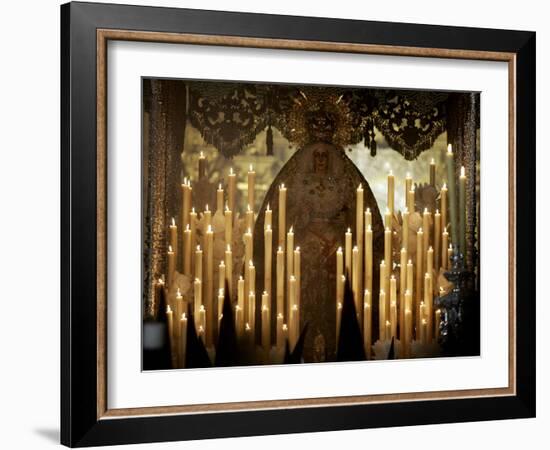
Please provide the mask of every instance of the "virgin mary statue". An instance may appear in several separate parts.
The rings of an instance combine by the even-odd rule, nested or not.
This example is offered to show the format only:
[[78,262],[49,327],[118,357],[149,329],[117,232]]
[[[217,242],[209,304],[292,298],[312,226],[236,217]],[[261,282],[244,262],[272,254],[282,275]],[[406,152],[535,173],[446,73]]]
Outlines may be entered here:
[[[295,245],[300,247],[301,258],[300,331],[307,325],[303,355],[304,362],[318,362],[335,360],[337,347],[336,324],[336,253],[339,247],[344,248],[345,233],[349,227],[355,237],[356,211],[356,191],[359,185],[363,186],[365,209],[370,208],[372,214],[374,283],[373,290],[377,292],[378,278],[377,267],[381,258],[383,238],[383,225],[376,201],[366,179],[345,153],[343,147],[332,142],[338,119],[328,111],[318,110],[306,114],[303,123],[307,130],[307,141],[290,159],[276,177],[267,193],[258,216],[254,234],[258,260],[263,261],[264,212],[268,204],[273,211],[273,251],[272,260],[276,262],[279,205],[278,201],[279,185],[284,184],[287,188],[286,221],[286,234],[291,226],[294,232]],[[276,311],[276,287],[273,281],[271,304],[271,311]],[[276,314],[272,314],[272,336],[275,336]],[[259,272],[257,276],[258,284],[262,285],[263,273]],[[276,281],[276,264],[273,264],[272,280]],[[373,320],[377,319],[376,308],[373,312]],[[284,322],[289,321],[285,313]],[[260,310],[257,304],[256,311]],[[289,310],[286,304],[285,311]]]

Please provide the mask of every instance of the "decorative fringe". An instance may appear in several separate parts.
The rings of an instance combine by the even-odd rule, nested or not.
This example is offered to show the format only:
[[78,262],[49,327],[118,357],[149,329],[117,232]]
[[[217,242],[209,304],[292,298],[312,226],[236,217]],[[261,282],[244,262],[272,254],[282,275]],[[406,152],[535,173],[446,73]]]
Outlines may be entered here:
[[267,156],[272,156],[273,154],[273,134],[271,126],[271,124],[269,124],[267,129],[266,136],[266,143],[267,153],[266,151]]

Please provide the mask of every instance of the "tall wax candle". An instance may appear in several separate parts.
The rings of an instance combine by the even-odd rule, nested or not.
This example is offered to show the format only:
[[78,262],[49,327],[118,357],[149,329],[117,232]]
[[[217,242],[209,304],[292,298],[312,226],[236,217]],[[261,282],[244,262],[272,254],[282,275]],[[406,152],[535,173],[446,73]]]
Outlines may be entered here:
[[253,207],[249,204],[248,203],[247,208],[245,215],[246,221],[246,229],[251,231],[253,234],[254,228],[254,214]]
[[407,210],[408,208],[410,214],[413,214],[415,211],[415,189],[414,184],[408,192],[407,197]]
[[336,303],[343,303],[343,291],[341,288],[341,284],[340,280],[343,275],[343,252],[341,247],[338,247],[336,254],[336,260],[337,258],[336,267]]
[[194,313],[195,325],[198,330],[199,323],[200,317],[199,318],[200,309],[202,302],[202,284],[200,279],[196,278],[194,281],[194,307],[193,309]]
[[433,303],[432,280],[432,276],[426,272],[424,280],[424,298],[425,316],[427,324],[427,329],[426,327],[427,335],[427,341],[431,342],[433,335],[433,324],[432,320],[433,310]]
[[412,297],[413,294],[414,282],[414,269],[412,261],[410,258],[407,264],[407,276],[406,291],[407,289],[410,293]]
[[199,338],[202,339],[204,344],[206,345],[205,337],[206,333],[206,311],[204,305],[201,305],[199,309]]
[[209,208],[208,204],[206,204],[205,207],[203,214],[204,230],[208,230],[209,227],[211,227],[212,221],[212,214]]
[[167,279],[167,288],[170,290],[172,283],[174,279],[175,271],[175,254],[173,250],[171,245],[168,246],[167,257],[167,272],[168,270]]
[[251,332],[251,338],[253,342],[254,340],[255,334],[254,329],[255,331],[255,325],[256,295],[254,291],[250,291],[247,298],[248,298],[247,307],[248,311],[248,315],[249,321],[247,322],[250,328]]
[[203,252],[200,245],[197,245],[195,252],[195,278],[199,279],[202,283],[203,279]]
[[270,205],[268,204],[265,211],[264,220],[264,227],[271,226],[269,227],[273,227],[272,222],[272,210],[270,209]]
[[[193,206],[189,215],[190,234],[190,238],[191,242],[190,252],[193,252],[194,250],[195,243],[197,234],[196,235],[197,218],[197,214]],[[195,270],[194,266],[195,262],[194,258],[192,258],[191,265],[191,273],[194,274]]]
[[223,290],[225,289],[226,275],[226,266],[224,260],[221,260],[218,266],[218,288],[219,290]]
[[[291,225],[289,232],[287,233],[286,244],[287,245],[286,250],[286,277],[287,285],[286,294],[287,298],[290,298],[290,286],[288,282],[290,276],[294,274],[293,263],[294,238],[293,228]],[[289,303],[288,308],[292,307],[292,304]],[[289,309],[288,313],[290,314],[290,309]]]
[[182,313],[180,321],[180,333],[179,333],[181,337],[180,342],[180,362],[179,366],[183,368],[185,367],[186,356],[187,346],[187,332],[188,322],[186,313]]
[[409,211],[406,207],[402,214],[402,220],[403,218],[402,227],[402,247],[404,247],[407,251],[411,250],[409,248]]
[[384,290],[380,290],[379,297],[379,340],[384,341],[387,339],[386,334],[386,330],[385,326],[386,322],[386,315],[385,311],[386,297]]
[[276,347],[280,349],[283,348],[284,344],[283,328],[284,322],[284,318],[283,314],[279,314],[277,315],[276,324]]
[[352,235],[351,230],[352,229],[348,228],[346,233],[345,234],[345,275],[347,276],[351,276],[352,266]]
[[399,298],[399,319],[400,339],[403,340],[404,338],[404,304],[405,300],[404,297],[406,289],[407,273],[407,250],[403,247],[400,254],[400,275]]
[[448,233],[445,226],[443,233],[442,233],[441,254],[441,266],[444,270],[448,268]]
[[435,187],[436,167],[434,159],[432,158],[430,163],[429,176],[429,181],[430,185]]
[[278,246],[285,248],[286,228],[286,206],[287,190],[284,184],[279,187],[278,208]]
[[440,257],[441,253],[441,215],[437,209],[434,215],[434,267],[436,270],[438,273],[441,266],[440,261],[441,261]]
[[427,208],[424,209],[423,218],[423,226],[422,224],[423,232],[423,250],[425,251],[428,249],[430,242],[431,216],[431,213],[429,212]]
[[276,262],[276,292],[277,315],[285,315],[285,304],[284,280],[285,276],[284,257],[284,253],[281,246],[279,246],[277,251]]
[[366,354],[368,360],[371,356],[372,336],[372,299],[370,291],[366,289],[364,292],[363,303],[363,333],[364,347]]
[[201,151],[199,156],[198,169],[198,178],[201,180],[205,178],[207,169],[206,164],[206,158],[203,152]]
[[[254,293],[254,303],[255,301],[255,295],[256,291],[255,280],[256,273],[255,266],[251,260],[248,267],[249,279],[249,286],[248,284],[249,293]],[[248,308],[247,320],[251,325],[254,330],[255,307],[255,303],[250,305],[249,303]]]
[[423,281],[424,269],[424,261],[423,238],[423,229],[419,228],[417,235],[417,241],[416,264],[416,293],[415,297],[417,304],[421,301]]
[[261,320],[261,339],[262,347],[264,351],[266,362],[268,362],[271,345],[271,322],[269,312],[269,294],[264,291],[262,295]]
[[459,235],[460,251],[465,257],[466,249],[466,180],[465,168],[463,165],[460,170],[459,183]]
[[[363,261],[364,239],[364,191],[362,185],[360,184],[357,189],[356,194],[356,244],[358,249],[357,270],[357,294],[359,298],[363,288]],[[358,314],[360,315],[360,309],[357,309]],[[357,304],[361,303],[361,299],[359,299]]]
[[409,172],[406,173],[405,182],[405,191],[404,196],[406,208],[407,207],[411,213],[415,211],[410,207],[409,200],[409,193],[412,189],[412,178]]
[[426,273],[430,274],[430,276],[433,276],[434,260],[434,252],[432,247],[430,246],[427,251],[426,266]]
[[289,278],[289,301],[290,309],[289,313],[290,323],[290,340],[291,348],[293,348],[296,343],[297,337],[297,333],[296,333],[298,326],[297,322],[298,318],[297,315],[298,313],[297,306],[295,303],[295,293],[296,279],[292,274]]
[[225,231],[224,229],[225,237],[225,241],[226,245],[233,245],[233,211],[226,207],[224,214],[224,223]]
[[364,284],[365,288],[372,292],[373,274],[373,235],[370,223],[366,229],[365,238],[365,280]]
[[[395,210],[394,206],[394,202],[395,194],[394,195],[395,187],[395,178],[392,171],[390,169],[390,171],[387,178],[387,202],[388,208],[392,216],[393,216]],[[386,226],[390,226],[392,225],[388,225]]]
[[435,312],[434,331],[434,338],[436,342],[439,340],[440,335],[441,315],[441,311],[442,310],[438,309]]
[[184,231],[183,244],[183,274],[190,278],[192,273],[191,271],[192,253],[192,236],[191,229],[188,223]]
[[384,260],[386,264],[386,268],[387,270],[386,275],[386,279],[384,285],[384,289],[389,293],[389,277],[392,272],[393,268],[392,245],[392,234],[390,228],[386,227],[384,237]]
[[[340,333],[341,323],[341,316],[343,304],[341,302],[337,302],[336,307],[336,351],[338,348],[338,342]],[[340,279],[340,284],[343,284]]]
[[449,210],[451,221],[451,231],[452,241],[454,245],[458,245],[458,228],[457,205],[456,206],[457,198],[455,176],[455,162],[451,144],[449,144],[446,156],[449,196]]
[[174,325],[173,312],[170,306],[171,305],[167,305],[166,310],[168,333],[171,357],[172,368],[177,368],[177,363],[175,347],[174,330]]
[[244,280],[242,276],[239,276],[239,278],[237,284],[237,299],[238,305],[240,309],[242,317],[242,320],[240,332],[242,334],[244,333],[245,313],[245,285]]
[[392,328],[391,329],[391,334],[393,337],[397,337],[396,331],[397,329],[397,284],[395,276],[391,274],[390,283],[390,290],[389,315]]
[[214,278],[214,263],[213,259],[214,255],[213,240],[213,234],[212,227],[208,226],[206,233],[206,237],[205,256],[206,262],[205,291],[204,295],[205,299],[206,319],[206,326],[205,330],[206,338],[206,345],[209,347],[213,345],[214,329],[214,304],[213,300]]
[[294,271],[294,275],[296,279],[296,285],[295,302],[298,307],[298,311],[300,311],[301,303],[301,256],[300,247],[296,247],[294,251],[294,262],[293,267]]
[[221,214],[222,214],[224,209],[223,207],[224,205],[224,191],[222,187],[221,183],[220,183],[216,192],[216,202],[217,210],[215,210]]
[[169,226],[170,244],[174,252],[176,261],[177,263],[178,236],[177,227],[175,221],[175,220],[172,216],[171,223]]
[[242,338],[244,331],[244,322],[243,311],[239,304],[235,304],[235,324],[236,334],[239,339]]
[[233,282],[233,266],[232,253],[231,246],[228,244],[225,251],[225,265],[226,269],[225,270],[226,274],[225,274],[227,281],[230,298],[234,301]]
[[272,295],[272,245],[272,232],[271,225],[266,225],[264,231],[264,289],[267,293],[270,299]]
[[227,184],[228,196],[228,207],[230,211],[235,211],[236,188],[236,176],[234,172],[232,166],[229,171]]
[[190,223],[190,219],[189,215],[191,210],[192,198],[192,189],[191,184],[189,180],[185,179],[183,184],[181,185],[182,191],[182,226],[184,229],[186,225]]
[[444,183],[441,189],[440,194],[441,219],[442,228],[446,228],[448,226],[448,222],[447,215],[448,209],[447,205],[448,201],[447,202],[448,196],[448,189],[446,183]]
[[365,210],[364,219],[364,225],[365,231],[367,230],[369,226],[372,228],[372,214],[370,208],[368,208]]
[[[359,267],[359,256],[358,247],[354,245],[352,252],[352,288],[354,301],[355,305],[355,309],[356,313],[360,316],[360,305],[362,298],[361,294],[359,291],[359,287],[358,283],[360,275],[358,271]],[[361,327],[362,318],[363,317],[358,317],[359,323]]]
[[392,215],[389,209],[387,208],[386,208],[384,217],[384,227],[387,228],[392,228]]
[[247,189],[248,187],[247,195],[248,193],[248,203],[253,211],[255,208],[255,182],[256,174],[252,165],[250,165],[247,178],[248,184]]

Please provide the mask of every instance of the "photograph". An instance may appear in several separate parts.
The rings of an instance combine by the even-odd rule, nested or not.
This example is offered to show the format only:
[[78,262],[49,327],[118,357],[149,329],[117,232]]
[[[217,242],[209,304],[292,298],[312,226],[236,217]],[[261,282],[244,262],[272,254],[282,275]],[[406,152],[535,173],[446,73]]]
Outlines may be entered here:
[[351,361],[480,356],[479,231],[480,175],[480,93],[391,88],[273,83],[225,80],[142,78],[142,119],[142,266],[143,370],[157,370],[283,364],[336,363]]

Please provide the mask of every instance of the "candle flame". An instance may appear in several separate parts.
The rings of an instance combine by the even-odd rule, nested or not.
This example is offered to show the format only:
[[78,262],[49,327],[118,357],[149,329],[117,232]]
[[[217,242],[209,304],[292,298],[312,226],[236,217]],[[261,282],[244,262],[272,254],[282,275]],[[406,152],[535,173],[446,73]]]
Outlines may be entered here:
[[439,209],[436,209],[436,214],[435,212],[436,215],[440,214]]
[[195,209],[196,208],[192,207],[192,211],[191,214],[196,214]]
[[212,229],[212,225],[208,225],[207,229],[207,233],[211,233],[213,232]]
[[280,188],[280,190],[284,190],[285,188],[285,184],[283,183],[281,183]]
[[252,260],[249,260],[249,268],[254,268],[254,265]]
[[226,250],[227,252],[231,252],[231,245],[229,244],[227,244]]
[[179,286],[177,289],[176,297],[181,297],[181,292]]
[[430,163],[431,165],[435,165],[435,161],[434,158],[431,158],[431,162]]
[[219,183],[218,188],[218,190],[222,190],[222,185],[223,184]]
[[173,312],[172,311],[170,305],[167,305],[166,309],[166,313],[168,314]]
[[204,305],[200,305],[199,312],[201,313],[205,312],[205,308]]
[[368,232],[372,232],[372,228],[370,224],[368,224],[367,229]]
[[294,251],[299,253],[300,251],[300,247],[298,246],[294,249],[296,250]]
[[168,252],[172,252],[173,250],[172,251],[172,247],[170,244],[168,247]]
[[186,230],[184,231],[189,232],[190,232],[190,225],[188,224],[186,224]]
[[160,284],[164,284],[164,280],[161,278],[159,278],[158,283]]
[[234,175],[233,167],[230,167],[229,171],[229,175],[231,176]]
[[228,202],[226,202],[225,206],[225,210],[226,212],[230,212],[228,204]]
[[200,152],[200,157],[201,159],[205,158],[203,151]]
[[294,275],[290,275],[290,279],[289,277],[290,282],[294,282],[296,281],[296,277]]
[[426,325],[427,324],[427,320],[426,319],[422,319],[422,325]]
[[201,247],[200,244],[196,246],[196,251],[201,251]]
[[464,177],[466,176],[465,173],[465,167],[463,166],[461,166],[460,175],[460,177]]
[[267,224],[269,225],[266,225],[266,231],[272,231],[271,225]]
[[244,281],[242,275],[239,276],[239,281]]
[[283,319],[283,314],[282,313],[278,313],[277,315],[277,319]]
[[297,311],[298,309],[298,307],[295,303],[292,308],[293,311]]
[[283,324],[282,326],[282,330],[285,331],[289,330],[288,329],[288,328],[287,324]]
[[445,182],[443,184],[442,190],[447,190],[447,186]]
[[418,230],[417,234],[422,233],[423,233],[423,230],[421,226]]
[[390,326],[391,324],[392,323],[388,320],[386,320],[386,326]]
[[209,210],[208,204],[206,204],[205,207],[205,212],[208,212]]
[[250,331],[251,329],[250,325],[248,324],[250,323],[246,323],[245,325],[245,329],[246,331]]
[[341,245],[339,248],[338,246],[337,253],[342,253],[343,251]]
[[385,230],[387,232],[391,232],[390,228],[388,227],[386,227]]
[[280,246],[278,246],[278,252],[283,252],[282,247]]
[[390,280],[395,280],[395,275],[392,274],[390,278]]
[[412,265],[412,261],[410,258],[408,261],[408,264]]
[[[224,267],[225,265],[224,260],[221,260],[219,265],[220,267]],[[220,290],[222,290],[221,288]]]
[[289,230],[289,234],[292,234],[293,232],[293,226],[292,224]]
[[389,171],[389,176],[393,176],[393,171],[391,168]]
[[187,319],[186,313],[182,313],[181,319],[182,321],[186,321]]
[[267,312],[268,310],[268,309],[267,305],[262,305],[262,311],[263,311]]
[[268,203],[266,208],[266,212],[271,211],[270,206],[270,204]]
[[173,216],[171,219],[171,226],[174,227],[175,225],[175,220]]
[[357,189],[359,191],[363,190],[362,189],[362,183],[360,183]]
[[352,228],[348,227],[346,235],[347,234],[349,234],[347,233],[351,234],[351,229]]
[[452,144],[448,144],[447,149],[447,153],[452,155],[453,151],[452,148]]
[[253,166],[251,163],[249,166],[249,172],[253,172],[254,168],[253,170]]

